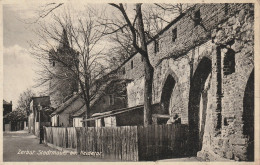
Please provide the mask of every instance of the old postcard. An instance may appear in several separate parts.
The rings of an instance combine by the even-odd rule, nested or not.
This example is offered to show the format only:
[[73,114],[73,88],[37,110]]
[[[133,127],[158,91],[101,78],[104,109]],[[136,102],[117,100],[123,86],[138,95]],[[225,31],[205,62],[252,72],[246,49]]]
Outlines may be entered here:
[[210,1],[189,3],[177,1],[171,2],[163,1],[144,3],[137,2],[107,3],[103,1],[96,3],[80,0],[76,1],[29,1],[17,2],[1,1],[3,56],[1,78],[3,85],[2,143],[3,163],[40,162],[140,162],[160,163],[169,162],[188,162],[199,163],[203,162],[244,163],[259,164],[259,158],[259,44],[259,1],[216,2]]

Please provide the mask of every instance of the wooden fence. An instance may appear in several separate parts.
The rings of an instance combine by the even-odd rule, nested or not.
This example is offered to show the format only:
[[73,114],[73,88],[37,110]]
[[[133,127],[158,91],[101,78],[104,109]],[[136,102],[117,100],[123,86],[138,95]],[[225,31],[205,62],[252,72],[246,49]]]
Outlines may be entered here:
[[188,126],[179,124],[177,125],[152,125],[147,127],[139,126],[106,127],[99,127],[77,128],[73,127],[67,128],[49,127],[45,127],[44,134],[44,141],[58,147],[75,149],[79,154],[95,156],[98,157],[115,159],[125,161],[155,160],[158,159],[185,156],[187,155],[188,147]]
[[188,142],[188,126],[186,125],[176,124],[172,124],[170,125],[151,125],[147,127],[143,127],[143,126],[138,127],[138,143],[139,159],[142,160],[156,160],[166,158],[180,157],[187,156],[188,154],[189,149]]

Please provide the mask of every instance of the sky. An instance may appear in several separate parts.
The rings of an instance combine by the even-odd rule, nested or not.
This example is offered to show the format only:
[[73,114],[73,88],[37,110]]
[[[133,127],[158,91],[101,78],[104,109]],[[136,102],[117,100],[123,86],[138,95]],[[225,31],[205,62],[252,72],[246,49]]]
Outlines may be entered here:
[[[28,88],[33,90],[37,95],[44,95],[45,88],[39,87],[35,88],[36,80],[38,76],[35,71],[41,68],[37,65],[37,61],[32,57],[33,56],[29,53],[30,47],[29,41],[37,42],[38,40],[37,35],[33,31],[38,28],[37,23],[33,23],[38,17],[38,12],[42,5],[43,4],[22,3],[24,4],[4,4],[3,7],[3,98],[8,102],[12,101],[14,109],[17,105],[17,102],[20,94]],[[73,5],[78,9],[83,7]],[[49,15],[44,19],[48,20]]]
[[[22,3],[24,4],[4,4],[3,7],[3,98],[8,102],[12,101],[14,109],[17,105],[17,102],[20,94],[28,88],[33,90],[37,96],[42,95],[46,95],[46,93],[41,93],[46,90],[40,87],[34,88],[36,81],[38,75],[34,72],[40,68],[37,64],[36,60],[29,54],[30,46],[29,41],[37,42],[39,39],[37,35],[33,31],[38,28],[38,24],[33,22],[38,18],[39,10],[45,5],[43,4]],[[61,12],[65,8],[69,8],[74,10],[82,14],[86,8],[81,4],[71,3],[67,3],[55,10],[56,13]],[[48,16],[44,18],[43,22],[51,23],[49,18],[52,16]],[[92,5],[100,8],[100,5]]]
[[20,93],[21,93],[28,88],[30,88],[34,85],[34,81],[35,75],[34,69],[37,68],[36,64],[34,60],[31,56],[28,51],[29,45],[26,41],[35,39],[35,35],[30,30],[35,27],[29,26],[21,21],[21,19],[27,19],[30,14],[28,9],[27,11],[28,6],[26,5],[21,6],[17,5],[3,5],[3,88],[3,98],[8,102],[12,101],[14,106],[12,107],[17,107],[17,101],[19,97]]

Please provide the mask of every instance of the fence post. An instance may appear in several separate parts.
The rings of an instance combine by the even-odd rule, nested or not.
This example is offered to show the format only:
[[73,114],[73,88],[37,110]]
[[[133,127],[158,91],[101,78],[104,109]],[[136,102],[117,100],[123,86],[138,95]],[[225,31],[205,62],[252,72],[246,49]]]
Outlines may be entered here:
[[77,142],[76,146],[77,154],[80,154],[81,150],[81,128],[76,128],[76,136]]
[[46,136],[47,136],[46,128],[47,127],[43,126],[43,130],[44,138],[44,143],[47,144],[47,140]]
[[65,140],[66,146],[65,144],[66,148],[68,148],[68,130],[67,129],[69,128],[65,127]]

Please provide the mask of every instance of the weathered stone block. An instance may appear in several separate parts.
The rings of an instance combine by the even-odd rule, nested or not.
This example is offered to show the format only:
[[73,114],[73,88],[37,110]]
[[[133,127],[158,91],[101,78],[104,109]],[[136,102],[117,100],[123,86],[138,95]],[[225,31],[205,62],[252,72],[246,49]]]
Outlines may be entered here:
[[235,43],[231,46],[231,50],[232,49],[236,52],[238,52],[242,49],[243,45],[243,43],[239,40],[235,40]]
[[[232,16],[232,17],[228,19],[227,23],[230,27],[230,25],[234,25],[236,23],[236,19],[235,16]],[[223,26],[225,26],[224,24]]]
[[230,138],[230,143],[234,145],[245,145],[247,143],[247,139],[243,138],[232,138],[231,140]]
[[240,11],[238,15],[238,20],[241,22],[244,20],[246,13],[245,9],[244,9],[240,10]]
[[225,157],[228,159],[233,159],[234,156],[232,151],[229,151],[225,153]]

